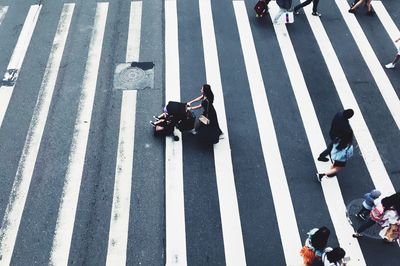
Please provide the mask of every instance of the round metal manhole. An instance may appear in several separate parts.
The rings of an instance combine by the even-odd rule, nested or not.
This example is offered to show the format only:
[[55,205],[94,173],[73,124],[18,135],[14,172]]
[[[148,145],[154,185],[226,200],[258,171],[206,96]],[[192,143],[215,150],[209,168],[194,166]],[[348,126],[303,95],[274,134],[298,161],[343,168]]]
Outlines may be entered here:
[[125,63],[117,65],[114,75],[114,89],[125,90],[142,90],[148,88],[154,88],[154,72],[153,65],[151,62],[151,67],[146,67],[150,63],[138,63],[132,67],[130,63]]
[[146,77],[145,71],[139,68],[135,67],[128,67],[130,68],[123,69],[119,75],[119,81],[122,86],[124,86],[128,87],[135,83],[142,83],[145,81]]
[[[363,199],[356,199],[352,201],[346,206],[346,214],[349,221],[355,230],[361,226],[365,221],[355,216],[360,210],[362,206]],[[381,228],[377,223],[372,226],[363,232],[362,234],[368,237],[376,239],[382,239],[379,235],[379,233],[381,229]]]

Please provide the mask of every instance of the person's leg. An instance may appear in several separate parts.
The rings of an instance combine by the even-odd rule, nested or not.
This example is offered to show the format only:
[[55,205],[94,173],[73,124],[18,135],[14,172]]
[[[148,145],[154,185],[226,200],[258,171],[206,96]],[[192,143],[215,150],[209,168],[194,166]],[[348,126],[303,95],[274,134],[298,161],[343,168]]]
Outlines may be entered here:
[[361,233],[375,224],[375,220],[374,222],[373,220],[369,218],[366,222],[361,225],[356,231],[356,233],[352,236],[355,237],[361,236]]
[[313,14],[319,13],[317,11],[319,0],[313,0]]
[[312,2],[314,0],[307,0],[294,7],[293,11],[296,13],[299,9],[304,7],[305,6],[306,6]]
[[359,1],[353,6],[349,9],[349,11],[350,13],[354,13],[357,8],[362,4],[366,1],[365,0],[361,0]]
[[331,141],[327,146],[327,147],[319,156],[318,160],[323,161],[327,161],[330,159],[326,160],[324,160],[328,158],[325,158],[329,155],[333,147],[333,142]]
[[391,63],[385,65],[386,68],[394,68],[396,64],[397,64],[400,59],[400,48],[399,46],[398,51],[394,59]]

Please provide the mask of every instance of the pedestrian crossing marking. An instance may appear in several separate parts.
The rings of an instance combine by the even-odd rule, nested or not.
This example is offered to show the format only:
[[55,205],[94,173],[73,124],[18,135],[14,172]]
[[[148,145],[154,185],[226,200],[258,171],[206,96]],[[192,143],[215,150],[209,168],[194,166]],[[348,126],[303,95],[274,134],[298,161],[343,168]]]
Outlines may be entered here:
[[362,56],[372,75],[381,94],[384,99],[387,106],[399,130],[400,128],[400,102],[398,97],[393,87],[384,70],[382,65],[379,61],[375,54],[355,16],[352,14],[347,12],[348,6],[347,1],[343,0],[335,0],[336,3],[348,28],[352,35],[356,44],[359,49]]
[[7,109],[18,77],[18,73],[22,65],[27,50],[40,13],[42,6],[40,5],[32,5],[30,8],[19,36],[17,43],[15,47],[9,63],[7,67],[7,71],[4,76],[7,80],[8,73],[12,70],[16,70],[11,85],[1,85],[0,90],[0,129]]
[[[286,264],[296,266],[301,258],[297,255],[301,245],[298,229],[270,111],[244,1],[234,0],[233,5],[248,77],[264,158],[275,206],[282,205],[280,197],[288,199],[283,210],[291,215],[287,225],[280,225],[280,209],[276,212]],[[0,234],[0,264],[10,264],[21,219],[49,109],[75,4],[64,4],[58,27],[64,30],[57,30],[20,160]],[[216,107],[225,136],[214,148],[215,162],[223,232],[226,264],[246,264],[232,165],[222,170],[221,158],[232,163],[224,106],[210,0],[200,0],[201,22],[207,80],[213,87],[216,97]],[[131,186],[137,91],[122,91],[121,116],[114,191],[107,256],[107,265],[126,264],[129,218]],[[350,121],[364,160],[374,185],[386,195],[394,193],[393,186],[336,54],[319,18],[311,15],[311,6],[305,6],[304,10],[343,106],[354,109],[356,114]],[[186,265],[185,209],[184,202],[182,142],[176,142],[167,137],[166,144],[166,265]],[[351,238],[352,228],[348,223],[343,212],[345,206],[337,178],[322,180],[322,188],[339,242],[350,256],[352,265],[366,265],[358,240]],[[399,101],[392,85],[392,91],[383,85],[389,81],[356,19],[346,13],[349,5],[336,0],[340,11],[384,98],[398,127]],[[166,99],[180,101],[179,46],[176,0],[165,0],[165,33]],[[75,183],[72,204],[66,203],[70,189],[65,187],[55,234],[50,265],[67,265],[80,184],[80,180],[66,180],[65,186]],[[312,103],[309,95],[302,91],[295,95],[314,159],[325,146]],[[273,25],[293,89],[307,90],[302,73],[287,32],[284,25]],[[36,14],[32,16],[31,5],[7,70],[14,69],[17,78],[37,22],[41,6],[36,6]],[[139,61],[141,1],[131,1],[131,21],[139,33],[133,34],[130,25],[127,48],[127,61]],[[399,30],[380,0],[374,1],[373,5],[377,15],[392,41],[400,36]],[[15,83],[11,86],[3,85],[0,89],[0,128],[6,113]],[[105,24],[107,19],[108,2],[97,5],[96,18],[100,5],[104,6],[100,28],[103,27],[97,51],[100,59]],[[79,168],[83,168],[87,139],[82,132],[82,138],[74,136],[76,141],[72,148],[85,145],[84,153],[76,156],[80,157]],[[9,7],[0,7],[0,26],[4,19]],[[324,169],[327,164],[315,162],[318,169]],[[64,218],[71,215],[66,206],[72,206],[73,218]],[[270,5],[272,16],[276,5],[273,0]],[[80,128],[81,132],[89,130],[90,124]],[[31,23],[29,31],[25,29],[29,17]],[[117,205],[116,200],[124,198],[124,204]],[[73,170],[69,169],[66,179],[71,178]],[[97,69],[88,61],[86,68]],[[124,225],[115,223],[115,215]],[[58,244],[65,239],[70,240],[65,244]],[[374,60],[365,59],[372,54]],[[225,207],[232,205],[231,198],[234,203],[232,209]],[[64,235],[61,228],[68,228]],[[95,75],[89,74],[97,80],[97,71]],[[274,156],[274,162],[267,161]],[[221,180],[221,175],[229,180]],[[262,138],[266,135],[276,137]],[[289,233],[286,227],[294,231]]]
[[224,138],[214,145],[214,156],[217,185],[224,245],[226,265],[245,265],[246,261],[243,240],[236,190],[235,186],[229,139],[224,100],[220,75],[220,71],[212,13],[210,0],[199,0],[201,28],[207,84],[211,84],[213,92],[215,96],[215,107],[221,129],[224,134]]
[[[302,120],[311,150],[313,158],[317,158],[319,154],[326,146],[317,117],[300,67],[295,52],[285,25],[274,25],[275,31],[286,67]],[[345,248],[347,253],[357,265],[365,265],[365,261],[360,247],[356,239],[351,236],[353,230],[351,226],[348,222],[345,213],[346,208],[337,179],[338,178],[324,178],[321,183],[326,202],[340,245]],[[314,159],[317,168],[319,173],[324,172],[327,165],[320,162]],[[320,20],[309,20],[310,24],[320,22]],[[278,8],[274,2],[270,8]]]
[[96,88],[102,48],[103,39],[107,16],[108,6],[108,2],[99,2],[97,5],[92,35],[89,46],[89,51],[82,86],[81,96],[78,109],[67,170],[65,178],[63,191],[59,209],[50,258],[50,265],[67,265],[73,230],[84,164],[91,119]]
[[244,1],[233,1],[237,25],[239,31],[241,46],[243,53],[254,109],[256,116],[259,134],[271,190],[281,239],[282,247],[285,257],[286,265],[300,265],[302,262],[300,256],[292,256],[298,253],[302,246],[290,193],[275,131],[275,129],[261,72],[255,46],[253,39]]
[[[395,41],[396,39],[400,37],[400,32],[384,6],[381,1],[375,1],[377,0],[373,1],[373,9],[376,13],[379,19],[384,27],[386,31],[389,35],[395,47],[398,47],[398,45]],[[388,62],[393,59],[394,58],[390,58],[389,57]],[[395,53],[396,52],[392,53],[395,54]]]
[[[34,161],[36,157],[40,143],[41,133],[34,129],[39,129],[45,124],[45,120],[36,121],[33,117],[22,155],[19,162],[18,168],[2,223],[0,231],[0,261],[6,265],[10,263],[23,211],[27,195],[34,166]],[[34,29],[42,6],[34,5],[31,6],[10,61],[8,69],[14,67],[20,69]],[[0,128],[3,120],[4,115],[10,100],[14,86],[10,87],[2,86],[0,89]],[[42,107],[38,101],[34,115],[38,115],[37,107]],[[34,127],[38,124],[38,128]]]
[[[125,89],[122,93],[122,97],[120,117],[120,125],[116,165],[112,209],[111,214],[106,265],[126,265],[127,248],[129,224],[132,179],[133,168],[134,150],[135,127],[136,121],[136,110],[137,90],[126,91]],[[126,58],[126,62],[139,61],[141,20],[142,14],[142,1],[132,1],[131,3]]]
[[[174,141],[172,137],[167,137],[165,141],[165,191],[166,195],[165,199],[166,227],[166,265],[187,265],[186,242],[186,233],[184,200],[183,167],[182,141]],[[179,60],[177,2],[174,0],[165,1],[165,95],[166,103],[171,100],[180,102],[180,85]],[[173,133],[181,139],[181,133],[175,129]]]
[[8,10],[8,6],[1,6],[0,9],[0,25],[1,25],[3,21]]

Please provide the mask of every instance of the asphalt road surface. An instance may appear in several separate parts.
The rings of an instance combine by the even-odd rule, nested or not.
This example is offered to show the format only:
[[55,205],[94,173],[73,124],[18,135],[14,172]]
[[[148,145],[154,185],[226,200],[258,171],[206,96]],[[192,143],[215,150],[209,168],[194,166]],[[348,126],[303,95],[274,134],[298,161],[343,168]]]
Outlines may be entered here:
[[[299,12],[293,24],[271,23],[278,9],[274,0],[269,5],[271,15],[256,20],[253,8],[256,1],[228,0],[204,0],[16,1],[0,0],[0,72],[4,74],[0,94],[0,265],[301,265],[300,250],[311,228],[326,226],[332,231],[327,245],[334,247],[340,245],[351,259],[348,265],[399,265],[400,259],[399,246],[368,238],[356,239],[351,237],[353,230],[346,217],[346,204],[375,188],[385,196],[400,190],[400,159],[398,155],[400,140],[400,68],[387,69],[383,66],[393,60],[397,50],[394,40],[400,37],[400,1],[371,1],[376,13],[367,17],[365,7],[360,7],[354,15],[347,12],[351,3],[344,0],[320,1],[318,9],[322,17],[311,16],[311,5]],[[154,137],[150,121],[169,100],[186,102],[200,95],[201,84],[210,83],[215,95],[215,107],[223,134],[218,144],[204,147],[193,134],[176,132],[180,140]],[[331,164],[315,160],[329,140],[328,134],[332,117],[345,108],[355,109],[355,115],[350,121],[355,134],[354,155],[337,177],[317,181],[315,173],[325,171]],[[154,68],[118,76],[118,66],[132,62],[153,62]],[[142,76],[150,85],[131,89]],[[127,87],[115,87],[116,76],[126,81]]]

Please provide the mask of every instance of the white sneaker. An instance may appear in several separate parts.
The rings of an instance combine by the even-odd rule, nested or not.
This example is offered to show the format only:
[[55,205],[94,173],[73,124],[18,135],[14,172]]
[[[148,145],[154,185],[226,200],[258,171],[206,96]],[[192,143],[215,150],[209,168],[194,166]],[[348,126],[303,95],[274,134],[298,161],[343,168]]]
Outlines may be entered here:
[[391,63],[387,64],[384,66],[389,69],[396,67],[395,66],[395,64]]

